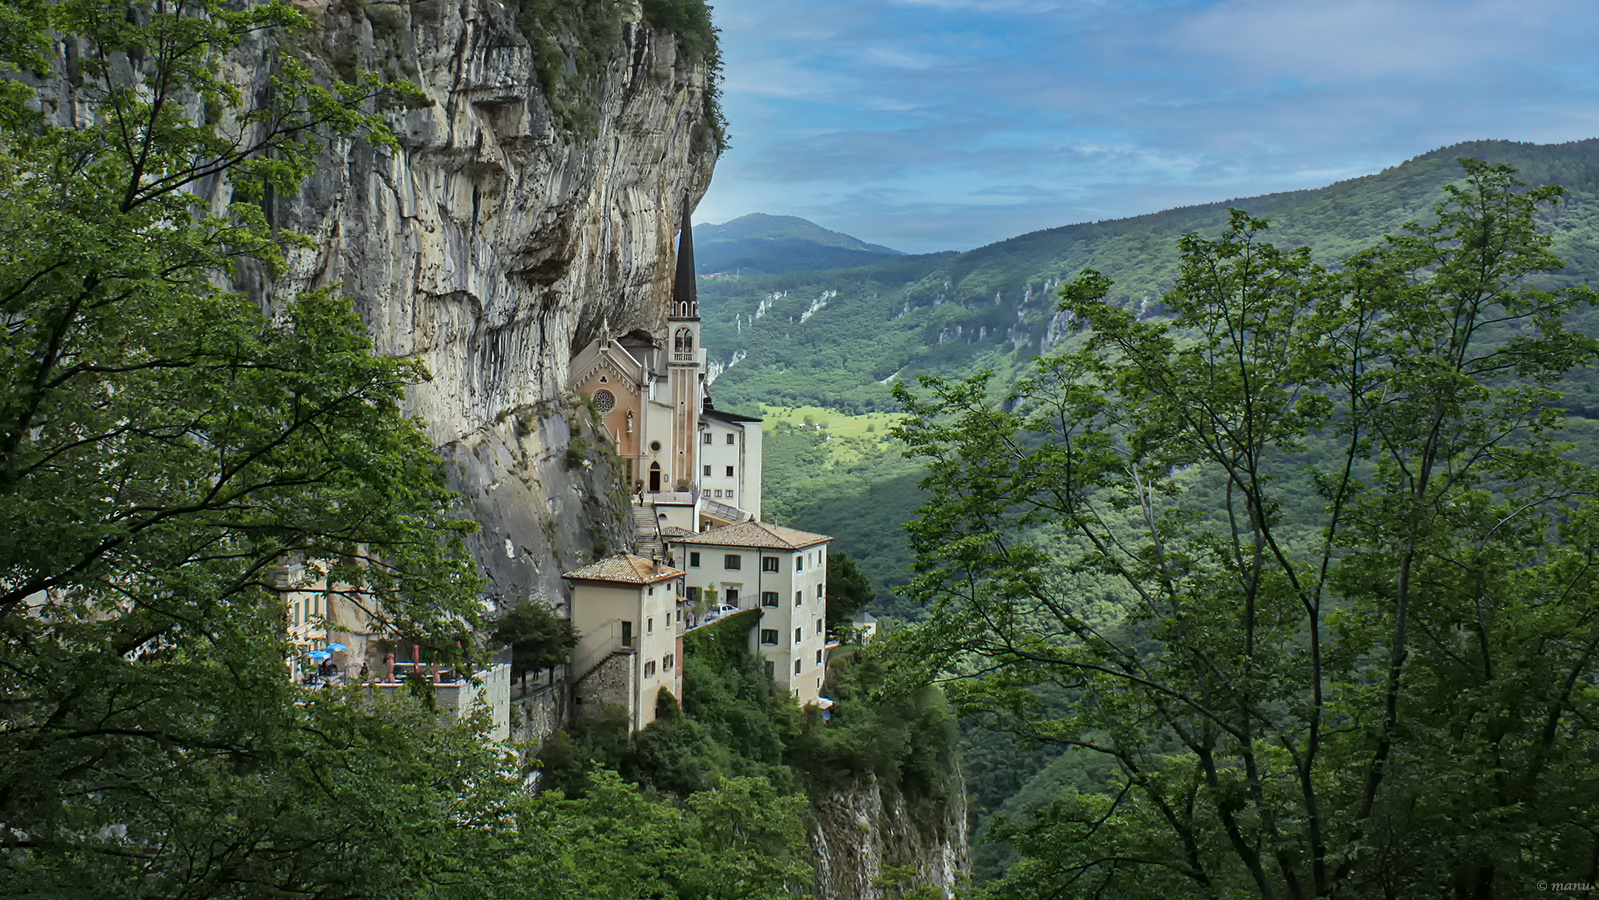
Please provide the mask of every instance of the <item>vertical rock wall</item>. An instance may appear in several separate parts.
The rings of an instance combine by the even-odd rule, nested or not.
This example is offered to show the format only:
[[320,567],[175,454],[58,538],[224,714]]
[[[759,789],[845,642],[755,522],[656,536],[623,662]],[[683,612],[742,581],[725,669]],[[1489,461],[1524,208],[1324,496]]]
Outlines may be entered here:
[[[517,26],[518,0],[293,0],[317,20],[318,34],[292,50],[330,74],[362,67],[420,84],[433,105],[391,114],[397,151],[356,140],[331,144],[315,175],[297,196],[277,199],[270,211],[278,223],[312,236],[316,248],[295,253],[279,293],[338,283],[352,296],[380,352],[421,360],[434,378],[410,392],[407,409],[424,423],[483,530],[471,542],[503,602],[558,595],[559,574],[598,552],[621,551],[631,539],[624,501],[611,490],[618,481],[583,409],[560,402],[570,356],[607,321],[616,331],[663,326],[673,270],[674,236],[686,202],[695,203],[708,185],[715,154],[704,119],[705,71],[678,58],[676,37],[644,26],[635,7],[601,74],[587,80],[593,114],[583,128],[564,127],[540,87],[530,42]],[[566,36],[568,75],[575,72],[576,38]]]
[[816,897],[820,900],[880,900],[886,892],[876,885],[888,869],[902,868],[914,871],[913,881],[937,886],[947,897],[970,871],[967,811],[963,782],[957,772],[951,779],[953,795],[947,803],[908,804],[903,797],[883,791],[874,777],[867,776],[812,803],[817,825],[811,841],[817,869]]

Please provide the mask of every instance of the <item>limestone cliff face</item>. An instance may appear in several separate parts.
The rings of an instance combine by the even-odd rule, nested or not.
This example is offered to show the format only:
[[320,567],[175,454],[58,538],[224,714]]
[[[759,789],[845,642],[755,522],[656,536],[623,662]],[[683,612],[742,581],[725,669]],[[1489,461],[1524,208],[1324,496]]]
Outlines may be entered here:
[[408,412],[422,419],[483,530],[472,542],[500,597],[511,602],[532,595],[552,596],[579,555],[625,549],[625,498],[582,410],[560,403],[571,352],[608,321],[615,331],[663,326],[673,270],[674,236],[686,202],[696,202],[708,184],[715,155],[703,119],[704,70],[678,59],[676,38],[642,25],[635,7],[601,73],[588,81],[593,113],[585,128],[564,128],[540,86],[529,41],[517,27],[517,0],[416,0],[393,2],[294,0],[317,20],[319,34],[302,49],[315,66],[403,73],[421,86],[433,105],[392,114],[397,152],[356,140],[333,144],[300,194],[273,203],[276,221],[315,238],[316,249],[297,253],[279,293],[338,283],[353,298],[380,352],[425,362],[434,379],[410,392]]
[[902,796],[883,791],[874,777],[866,777],[812,802],[817,825],[811,841],[817,868],[817,900],[878,900],[888,894],[876,884],[889,869],[910,869],[913,882],[937,886],[947,897],[970,871],[967,809],[962,781],[957,773],[951,780],[953,795],[944,803],[908,804]]

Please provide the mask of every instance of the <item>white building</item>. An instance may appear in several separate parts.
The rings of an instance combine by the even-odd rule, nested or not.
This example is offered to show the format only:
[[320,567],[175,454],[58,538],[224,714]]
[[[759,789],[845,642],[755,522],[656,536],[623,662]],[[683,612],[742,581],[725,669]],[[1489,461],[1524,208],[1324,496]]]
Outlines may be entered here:
[[580,640],[573,652],[570,673],[574,703],[617,703],[628,710],[631,730],[642,729],[655,720],[663,689],[676,701],[682,697],[682,607],[684,597],[684,572],[656,561],[622,554],[563,575],[572,587],[572,622]]
[[692,602],[706,591],[715,590],[720,603],[763,611],[759,625],[750,632],[751,649],[763,655],[775,683],[805,705],[817,701],[826,677],[826,556],[831,537],[753,521],[668,539],[674,557],[686,573],[688,599]]
[[761,419],[715,410],[707,396],[700,419],[700,493],[713,502],[736,508],[754,519],[760,519],[763,451]]

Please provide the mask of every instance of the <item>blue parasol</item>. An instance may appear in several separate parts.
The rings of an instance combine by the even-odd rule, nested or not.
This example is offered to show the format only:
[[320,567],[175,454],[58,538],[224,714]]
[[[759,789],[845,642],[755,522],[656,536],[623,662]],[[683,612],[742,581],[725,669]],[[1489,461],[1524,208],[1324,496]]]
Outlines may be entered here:
[[331,642],[327,644],[325,649],[331,652],[340,652],[349,650],[347,646],[338,642]]
[[314,660],[324,660],[330,658],[332,654],[326,650],[313,650],[308,653],[309,657]]

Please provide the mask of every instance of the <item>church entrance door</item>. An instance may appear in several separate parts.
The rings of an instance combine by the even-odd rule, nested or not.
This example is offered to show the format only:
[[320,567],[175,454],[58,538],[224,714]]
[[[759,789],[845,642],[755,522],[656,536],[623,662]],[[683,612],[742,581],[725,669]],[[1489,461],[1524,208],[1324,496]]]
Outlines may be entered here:
[[649,472],[649,491],[653,493],[661,491],[661,479],[662,475],[661,468],[658,463],[652,463]]

